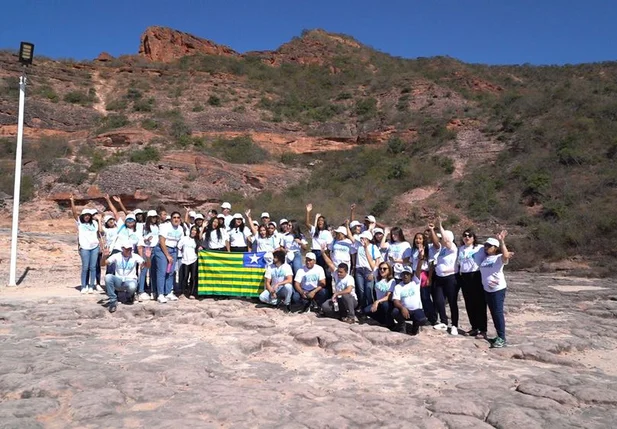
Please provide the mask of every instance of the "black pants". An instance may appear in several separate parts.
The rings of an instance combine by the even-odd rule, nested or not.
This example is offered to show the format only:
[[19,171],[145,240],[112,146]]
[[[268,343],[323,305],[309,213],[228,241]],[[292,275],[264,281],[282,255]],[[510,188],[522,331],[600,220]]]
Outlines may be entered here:
[[483,288],[481,275],[479,271],[468,273],[461,273],[459,279],[458,283],[462,290],[463,296],[472,331],[475,328],[481,332],[487,332],[487,305],[485,297],[485,293]]
[[179,272],[179,285],[177,295],[183,294],[187,297],[192,296],[197,296],[197,280],[198,262],[196,261],[189,265],[181,264]]
[[402,313],[397,307],[392,310],[392,317],[398,322],[398,326],[402,328],[401,331],[406,332],[406,320],[411,320],[412,322],[411,334],[415,335],[418,333],[420,326],[424,325],[428,320],[425,315],[422,309],[408,310],[410,319],[405,319]]
[[448,318],[445,309],[445,299],[447,299],[450,309],[452,321],[452,326],[458,326],[459,320],[459,313],[457,299],[458,294],[455,275],[453,274],[448,276],[442,277],[435,275],[432,289],[433,302],[439,315],[440,321],[445,324],[448,324]]
[[231,252],[235,252],[239,253],[248,252],[248,248],[247,246],[241,247],[233,247],[233,246],[229,248]]

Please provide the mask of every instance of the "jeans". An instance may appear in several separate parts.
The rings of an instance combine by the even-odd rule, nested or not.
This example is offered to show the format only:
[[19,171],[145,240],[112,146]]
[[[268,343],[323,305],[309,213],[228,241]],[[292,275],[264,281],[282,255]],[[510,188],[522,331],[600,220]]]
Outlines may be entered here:
[[302,268],[302,256],[300,252],[298,251],[299,252],[294,252],[294,259],[290,262],[291,267],[292,265],[292,269],[294,277],[298,270]]
[[429,286],[424,286],[420,288],[420,294],[421,298],[422,306],[427,317],[431,324],[437,324],[437,314],[434,307],[433,302],[431,295],[432,289],[432,285],[427,285]]
[[327,289],[326,295],[329,299],[331,297],[332,277],[330,270],[326,263],[321,250],[311,250],[316,256],[316,261],[317,265],[321,266],[324,270],[326,278],[326,291]]
[[[322,289],[318,292],[317,292],[313,298],[314,301],[321,307],[327,299],[326,289]],[[292,297],[292,302],[295,304],[301,304],[305,305],[310,304],[310,300],[304,298],[294,289]]]
[[493,321],[498,337],[499,337],[505,341],[506,337],[505,328],[506,330],[504,311],[504,304],[506,293],[506,288],[493,292],[485,292],[485,296]]
[[406,321],[411,319],[412,323],[411,334],[414,335],[418,333],[420,327],[426,323],[427,319],[422,309],[408,310],[409,314],[409,319],[405,319],[402,313],[402,311],[395,307],[392,311],[392,316],[399,324],[399,326],[404,327],[403,332],[407,331],[406,330]]
[[367,306],[363,308],[363,313],[375,320],[379,323],[385,326],[390,327],[394,324],[394,320],[392,316],[393,305],[391,301],[379,302],[376,313],[371,312],[372,308],[372,304]]
[[358,303],[356,299],[350,294],[344,294],[346,295],[339,296],[337,300],[339,308],[337,313],[334,308],[334,304],[331,299],[327,299],[321,306],[322,311],[326,317],[344,317],[353,316],[354,310]]
[[459,282],[462,291],[466,309],[471,327],[472,330],[476,329],[482,332],[487,332],[487,307],[484,289],[482,283],[481,274],[479,270],[471,273],[460,273]]
[[262,292],[259,297],[259,300],[264,303],[272,305],[276,305],[282,301],[284,305],[290,305],[292,298],[292,287],[290,283],[281,285],[276,288],[276,298],[273,299],[270,293],[267,289]]
[[129,296],[133,296],[137,289],[137,282],[135,279],[127,280],[123,281],[121,277],[111,274],[107,274],[105,277],[105,282],[106,292],[109,298],[109,303],[114,305],[117,301],[117,296],[116,291],[122,291],[127,292]]
[[177,257],[177,248],[173,248],[167,247],[167,251],[172,258],[171,266],[173,271],[167,274],[168,261],[160,246],[155,246],[153,254],[153,258],[155,261],[155,272],[157,292],[158,296],[170,294],[173,289],[175,274],[174,270],[175,268]]
[[[180,265],[178,287],[175,294],[178,295],[183,294],[187,297],[192,296],[197,296],[197,282],[198,260],[193,263],[188,265],[184,264]],[[188,281],[190,276],[190,282]]]
[[[101,267],[100,263],[102,258],[102,252],[99,251],[99,252],[96,265],[96,275],[95,277],[96,285],[101,285]],[[88,269],[86,280],[86,284],[90,284],[90,280],[89,271]]]
[[81,271],[81,287],[83,288],[88,287],[88,282],[90,288],[94,288],[96,275],[96,265],[98,260],[99,248],[98,246],[90,250],[84,249],[79,250],[82,264]]
[[442,323],[448,324],[448,319],[445,310],[444,296],[447,298],[450,310],[452,321],[452,326],[458,326],[459,320],[459,313],[458,309],[456,279],[454,274],[444,277],[434,276],[433,293],[433,299]]
[[[373,272],[368,268],[356,268],[354,277],[355,283],[355,289],[359,304],[360,308],[364,308],[371,305],[374,300],[373,295],[374,287],[374,283]],[[371,277],[371,280],[368,278]]]

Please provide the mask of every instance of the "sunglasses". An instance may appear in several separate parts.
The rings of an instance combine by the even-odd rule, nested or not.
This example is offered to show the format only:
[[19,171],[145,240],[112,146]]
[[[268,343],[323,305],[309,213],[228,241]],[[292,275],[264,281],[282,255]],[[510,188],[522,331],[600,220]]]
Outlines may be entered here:
[[178,216],[173,216],[172,219],[179,219],[182,217]]
[[464,232],[463,237],[467,238],[471,237],[471,234],[467,233],[465,233]]
[[389,270],[389,267],[379,267],[380,272],[381,271],[385,271]]

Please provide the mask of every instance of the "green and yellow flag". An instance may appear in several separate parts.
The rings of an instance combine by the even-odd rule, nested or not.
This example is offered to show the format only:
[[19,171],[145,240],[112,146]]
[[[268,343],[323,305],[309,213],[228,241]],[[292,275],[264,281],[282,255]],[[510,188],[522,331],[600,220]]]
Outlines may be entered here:
[[265,253],[235,253],[215,251],[200,251],[198,265],[198,295],[240,296],[247,297],[258,297],[264,287],[264,275],[266,264],[263,257]]

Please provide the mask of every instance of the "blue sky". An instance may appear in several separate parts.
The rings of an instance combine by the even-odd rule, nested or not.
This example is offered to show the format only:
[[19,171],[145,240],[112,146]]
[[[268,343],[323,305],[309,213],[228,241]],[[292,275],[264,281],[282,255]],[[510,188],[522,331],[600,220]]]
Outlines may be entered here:
[[322,28],[328,31],[349,34],[361,42],[387,53],[408,58],[447,55],[467,62],[495,64],[560,64],[617,60],[617,0],[385,0],[379,1],[357,0],[266,1],[160,0],[5,0],[2,9],[4,18],[0,30],[0,48],[17,48],[21,39],[35,43],[35,53],[56,58],[93,59],[103,50],[116,55],[137,53],[140,34],[150,25],[169,26],[228,46],[240,52],[252,50],[272,50],[300,34],[303,29]]

